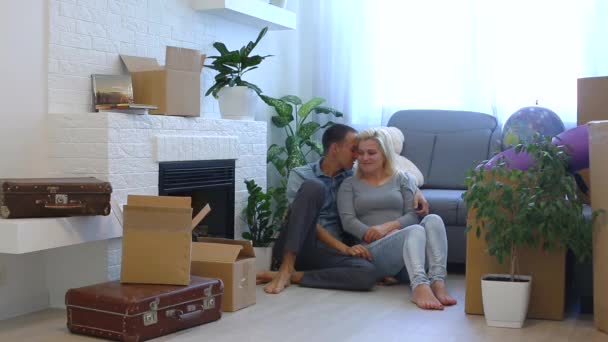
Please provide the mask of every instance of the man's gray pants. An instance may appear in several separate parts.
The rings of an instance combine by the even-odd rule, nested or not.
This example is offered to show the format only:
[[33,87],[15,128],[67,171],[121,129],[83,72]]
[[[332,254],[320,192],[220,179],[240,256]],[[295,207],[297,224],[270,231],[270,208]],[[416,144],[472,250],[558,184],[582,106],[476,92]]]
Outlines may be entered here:
[[284,253],[288,251],[296,253],[295,270],[305,272],[299,286],[318,288],[326,288],[346,290],[370,290],[376,283],[376,270],[373,264],[362,258],[345,255],[319,242],[316,237],[316,227],[319,215],[324,202],[324,184],[315,179],[304,181],[290,207],[288,217],[274,246],[273,257],[275,264],[280,264]]

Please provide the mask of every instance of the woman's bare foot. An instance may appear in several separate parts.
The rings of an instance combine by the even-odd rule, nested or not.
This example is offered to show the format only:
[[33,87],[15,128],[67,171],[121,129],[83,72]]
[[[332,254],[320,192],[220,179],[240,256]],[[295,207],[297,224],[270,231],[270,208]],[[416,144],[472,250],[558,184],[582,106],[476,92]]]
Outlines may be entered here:
[[277,273],[278,272],[272,271],[261,271],[256,274],[256,284],[263,284],[271,282]]
[[431,288],[433,293],[440,303],[444,305],[449,306],[457,304],[457,300],[450,296],[446,288],[445,283],[443,280],[437,280],[432,283]]
[[436,298],[432,291],[430,286],[426,284],[422,284],[415,287],[412,293],[412,301],[419,307],[423,309],[430,310],[443,310],[443,306],[440,301]]

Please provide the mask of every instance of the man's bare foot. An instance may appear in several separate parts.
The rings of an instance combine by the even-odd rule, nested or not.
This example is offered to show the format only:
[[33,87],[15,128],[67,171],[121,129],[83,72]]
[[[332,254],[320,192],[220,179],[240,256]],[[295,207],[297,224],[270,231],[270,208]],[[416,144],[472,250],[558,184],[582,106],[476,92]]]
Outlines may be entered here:
[[269,284],[264,287],[264,292],[271,294],[277,294],[281,292],[290,285],[291,281],[291,277],[295,270],[287,268],[285,269],[281,268],[274,276]]
[[[256,285],[259,284],[265,284],[271,282],[278,273],[279,272],[273,271],[261,271],[256,274]],[[293,284],[299,284],[299,283],[303,276],[303,272],[297,272],[297,271],[292,274],[290,281]]]
[[378,284],[384,286],[389,286],[394,285],[398,283],[398,281],[396,278],[392,277],[386,277],[382,279]]
[[443,280],[437,280],[432,283],[431,288],[433,293],[440,303],[444,305],[449,306],[457,304],[457,300],[450,296],[446,288],[445,283]]
[[423,309],[430,310],[443,310],[443,306],[440,302],[435,296],[429,285],[425,284],[422,284],[415,287],[412,293],[412,297],[411,301],[415,303],[419,307]]
[[271,282],[277,273],[278,272],[272,271],[261,271],[256,274],[256,284],[263,284]]

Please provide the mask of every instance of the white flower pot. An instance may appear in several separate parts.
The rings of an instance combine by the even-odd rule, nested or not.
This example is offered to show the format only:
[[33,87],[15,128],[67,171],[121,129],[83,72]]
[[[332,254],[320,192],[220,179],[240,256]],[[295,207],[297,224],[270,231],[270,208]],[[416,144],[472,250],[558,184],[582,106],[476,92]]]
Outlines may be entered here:
[[[513,282],[509,281],[510,275],[500,274],[486,274],[481,278],[482,296],[484,313],[487,325],[495,327],[522,328],[527,314],[532,280],[532,276],[517,276],[516,279],[527,280],[522,282]],[[496,277],[505,278],[505,281],[495,280],[485,280],[491,277]]]
[[257,93],[253,90],[244,86],[236,86],[232,87],[223,87],[218,93],[218,98],[221,116],[225,119],[240,120],[254,120],[255,116],[255,111],[258,99]]
[[265,271],[269,271],[271,266],[272,252],[272,247],[254,247],[254,251],[256,256],[256,272]]

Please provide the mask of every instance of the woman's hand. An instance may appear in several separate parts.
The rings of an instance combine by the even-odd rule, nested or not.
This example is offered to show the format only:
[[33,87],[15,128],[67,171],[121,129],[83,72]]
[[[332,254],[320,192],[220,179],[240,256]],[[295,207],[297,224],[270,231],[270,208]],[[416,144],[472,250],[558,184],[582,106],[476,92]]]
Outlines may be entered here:
[[390,228],[383,224],[384,225],[378,225],[369,227],[369,229],[368,229],[363,237],[363,241],[367,242],[365,243],[370,243],[377,240],[382,238],[388,234],[391,230]]
[[344,250],[344,254],[352,256],[355,256],[360,257],[366,259],[370,261],[372,260],[372,256],[368,249],[362,245],[358,244],[360,245],[356,245],[348,247]]
[[423,217],[429,214],[429,204],[425,198],[420,190],[419,190],[415,193],[414,198],[414,209],[416,210],[416,214]]

